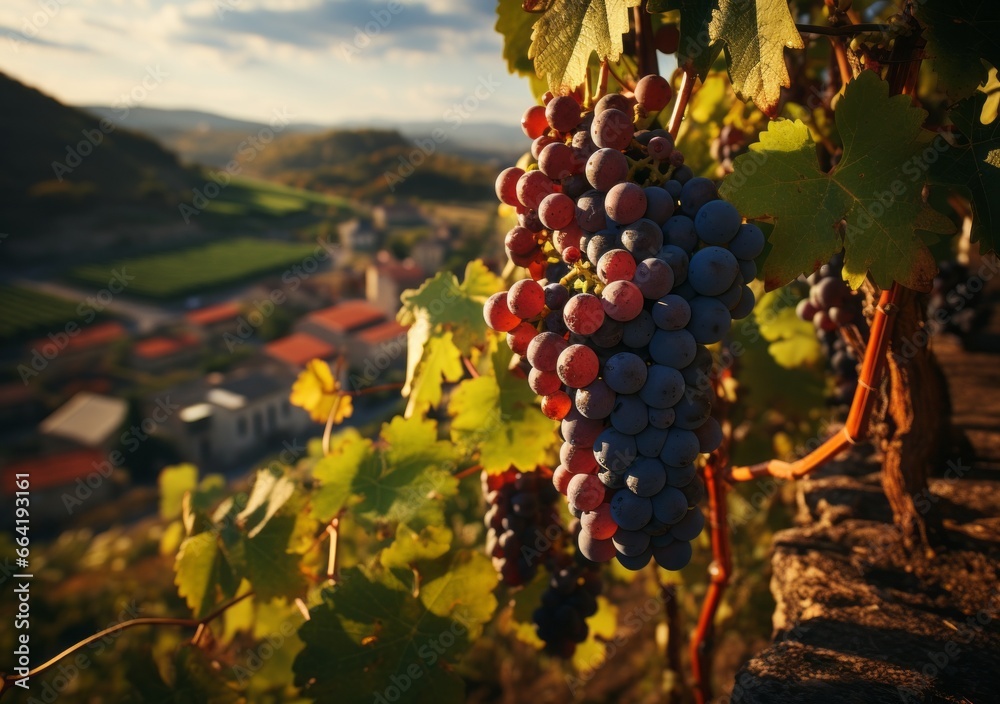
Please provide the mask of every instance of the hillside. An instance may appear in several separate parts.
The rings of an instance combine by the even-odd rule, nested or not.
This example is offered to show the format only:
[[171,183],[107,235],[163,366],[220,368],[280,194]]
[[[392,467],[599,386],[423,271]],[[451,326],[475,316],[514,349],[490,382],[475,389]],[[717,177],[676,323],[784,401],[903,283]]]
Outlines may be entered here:
[[[88,112],[151,136],[173,151],[185,162],[221,168],[236,154],[240,143],[267,126],[266,124],[197,110],[135,107],[125,116],[112,106],[80,106]],[[435,121],[391,121],[384,118],[323,126],[311,123],[291,122],[276,137],[277,141],[294,134],[318,134],[335,130],[346,134],[365,130],[396,131],[409,140],[423,139],[442,129],[448,130],[448,138],[436,146],[441,153],[452,154],[474,161],[512,162],[525,150],[526,140],[518,124],[465,122],[458,124]]]
[[83,213],[111,206],[137,206],[146,211],[167,211],[176,207],[182,193],[196,183],[195,174],[181,165],[176,156],[151,139],[105,122],[103,131],[99,119],[81,110],[66,105],[0,72],[0,103],[7,108],[0,113],[0,134],[4,135],[4,160],[0,172],[0,200],[7,204],[0,215],[0,231],[19,232],[43,231],[45,223],[60,215]]
[[393,130],[364,130],[350,131],[335,130],[320,134],[287,134],[245,162],[246,174],[307,189],[376,201],[389,197],[415,198],[444,201],[488,199],[493,191],[494,168],[486,164],[469,161],[459,157],[420,147]]

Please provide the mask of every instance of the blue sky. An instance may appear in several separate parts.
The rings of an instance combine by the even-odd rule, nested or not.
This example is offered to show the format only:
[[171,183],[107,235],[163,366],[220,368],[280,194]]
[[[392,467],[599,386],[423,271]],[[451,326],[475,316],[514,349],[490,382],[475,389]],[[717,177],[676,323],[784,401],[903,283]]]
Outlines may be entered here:
[[297,121],[332,123],[378,118],[398,121],[443,120],[450,107],[472,95],[483,79],[500,86],[480,104],[469,120],[515,123],[532,100],[526,80],[509,75],[501,55],[501,40],[493,29],[495,0],[4,0],[0,6],[0,70],[70,104],[139,104],[150,107],[193,108],[264,122],[277,110],[286,110]]

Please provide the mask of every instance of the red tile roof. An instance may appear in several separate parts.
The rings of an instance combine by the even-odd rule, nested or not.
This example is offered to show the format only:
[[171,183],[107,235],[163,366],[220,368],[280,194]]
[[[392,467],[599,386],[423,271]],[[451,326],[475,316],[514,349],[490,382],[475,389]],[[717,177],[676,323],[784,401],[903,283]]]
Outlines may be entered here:
[[325,342],[305,333],[295,333],[269,343],[265,347],[265,353],[270,356],[294,366],[303,366],[314,358],[331,359],[336,353],[336,349]]
[[314,312],[307,317],[309,321],[320,325],[335,332],[350,332],[381,321],[385,319],[384,313],[379,309],[365,301],[359,299],[345,301],[331,307]]
[[240,304],[235,302],[229,302],[199,309],[186,314],[187,321],[193,324],[203,326],[235,319],[242,311]]
[[71,485],[78,477],[85,477],[91,473],[96,472],[95,465],[99,467],[108,459],[104,453],[88,449],[82,449],[23,460],[8,465],[2,469],[2,487],[5,494],[12,495],[16,489],[15,475],[22,473],[30,474],[30,488],[34,490]]
[[407,328],[395,321],[387,321],[363,330],[357,333],[356,337],[360,340],[368,344],[379,344],[393,340],[406,334]]
[[136,343],[133,349],[133,355],[147,359],[159,359],[188,349],[198,344],[198,339],[193,335],[188,334],[177,337],[155,337],[142,340]]
[[[126,330],[120,323],[112,321],[88,326],[81,326],[76,335],[70,336],[64,350],[75,351],[106,345],[126,337]],[[35,341],[31,346],[39,350],[41,346],[54,344],[51,340],[44,338]]]

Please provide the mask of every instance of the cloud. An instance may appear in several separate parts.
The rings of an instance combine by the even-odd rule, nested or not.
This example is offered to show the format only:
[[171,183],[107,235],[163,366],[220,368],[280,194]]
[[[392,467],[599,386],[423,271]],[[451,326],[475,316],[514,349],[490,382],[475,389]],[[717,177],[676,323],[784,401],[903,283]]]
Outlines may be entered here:
[[[406,2],[402,0],[330,0],[311,6],[299,6],[284,10],[262,7],[242,9],[238,0],[217,0],[217,13],[186,16],[182,39],[194,43],[202,43],[216,48],[232,46],[232,42],[222,38],[227,33],[247,35],[301,48],[326,49],[361,37],[360,41],[380,53],[391,49],[423,53],[437,53],[448,48],[449,44],[485,30],[492,34],[493,12],[481,2],[456,2],[452,0],[428,0],[424,2]],[[391,41],[379,42],[374,39],[391,36]]]
[[46,39],[36,36],[30,36],[22,32],[0,25],[0,37],[3,37],[14,51],[21,43],[25,43],[48,48],[88,54],[96,53],[92,48],[81,44],[58,42]]

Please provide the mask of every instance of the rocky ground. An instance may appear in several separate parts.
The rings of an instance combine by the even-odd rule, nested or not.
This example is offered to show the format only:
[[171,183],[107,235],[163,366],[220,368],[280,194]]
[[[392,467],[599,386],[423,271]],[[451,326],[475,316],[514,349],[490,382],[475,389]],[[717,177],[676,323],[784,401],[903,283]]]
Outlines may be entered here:
[[949,380],[957,438],[955,450],[943,461],[927,495],[918,498],[918,509],[941,519],[941,544],[933,557],[915,562],[901,550],[873,458],[858,453],[825,469],[823,474],[800,484],[798,527],[780,532],[775,538],[771,589],[776,601],[773,644],[741,667],[731,695],[723,700],[741,704],[852,703],[913,703],[986,704],[1000,701],[1000,360],[998,336],[988,332],[969,342],[971,349],[963,350],[953,338],[936,339],[934,348]]

